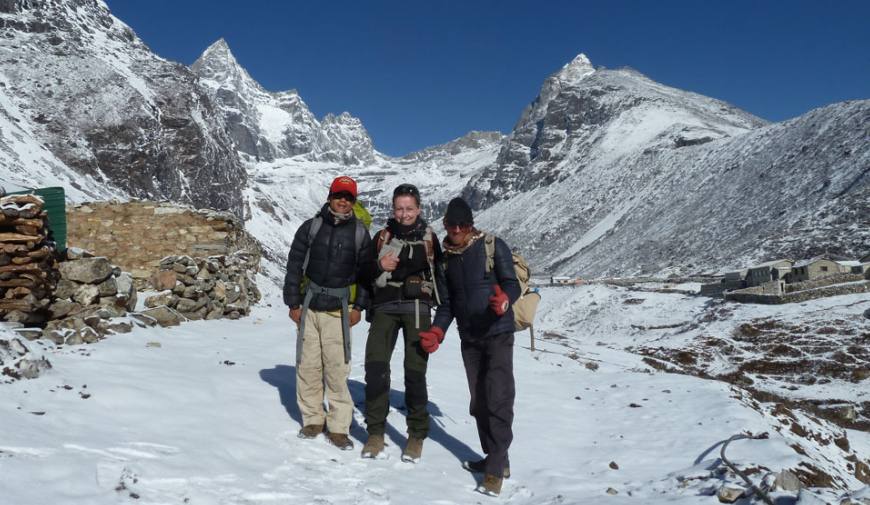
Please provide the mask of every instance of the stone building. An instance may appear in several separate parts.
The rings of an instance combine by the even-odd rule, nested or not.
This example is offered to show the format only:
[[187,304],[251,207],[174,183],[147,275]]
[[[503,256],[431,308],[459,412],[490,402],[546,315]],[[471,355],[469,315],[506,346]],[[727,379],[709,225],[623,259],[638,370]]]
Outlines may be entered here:
[[803,282],[841,273],[849,273],[852,268],[847,268],[841,265],[836,261],[821,257],[801,261],[793,265],[791,273],[791,282]]
[[241,221],[232,214],[210,210],[199,210],[176,204],[141,201],[126,202],[94,202],[67,207],[68,244],[111,259],[114,264],[131,273],[139,286],[143,285],[159,267],[161,258],[174,255],[196,257],[231,254],[238,251],[246,251],[255,255],[257,265],[261,251],[257,240],[246,232]]
[[748,269],[746,279],[748,287],[758,286],[776,280],[785,280],[787,274],[791,273],[795,261],[788,259],[781,259],[763,263]]

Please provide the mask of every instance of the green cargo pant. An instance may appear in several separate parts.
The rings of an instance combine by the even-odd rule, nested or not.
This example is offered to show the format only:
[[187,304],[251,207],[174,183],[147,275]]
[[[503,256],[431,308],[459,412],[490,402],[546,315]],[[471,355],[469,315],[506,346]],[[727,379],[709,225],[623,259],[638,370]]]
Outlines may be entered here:
[[369,329],[365,352],[366,406],[365,417],[368,434],[373,435],[384,435],[389,405],[390,381],[390,360],[397,341],[399,329],[403,329],[404,341],[404,360],[405,402],[407,409],[407,421],[408,435],[417,438],[426,438],[429,430],[429,414],[427,408],[428,398],[426,380],[426,374],[428,355],[420,346],[419,332],[430,327],[430,314],[427,309],[420,313],[420,329],[415,328],[415,314],[393,314],[376,311]]

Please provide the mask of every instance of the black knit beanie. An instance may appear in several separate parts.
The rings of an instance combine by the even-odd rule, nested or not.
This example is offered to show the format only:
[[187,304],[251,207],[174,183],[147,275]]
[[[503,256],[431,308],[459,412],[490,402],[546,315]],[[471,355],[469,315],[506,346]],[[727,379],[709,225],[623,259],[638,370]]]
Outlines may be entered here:
[[449,225],[470,225],[474,222],[471,208],[466,201],[459,197],[450,200],[443,220]]

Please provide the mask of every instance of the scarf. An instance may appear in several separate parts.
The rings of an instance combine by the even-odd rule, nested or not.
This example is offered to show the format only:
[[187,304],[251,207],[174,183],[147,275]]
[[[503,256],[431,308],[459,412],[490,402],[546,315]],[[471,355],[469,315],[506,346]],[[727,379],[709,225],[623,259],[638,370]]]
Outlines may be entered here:
[[475,228],[473,228],[464,244],[456,245],[452,244],[449,240],[449,237],[445,237],[442,242],[442,247],[446,254],[462,254],[478,240],[484,236],[484,233]]
[[349,220],[354,214],[352,210],[346,214],[342,214],[335,212],[332,208],[327,205],[326,208],[328,211],[330,216],[332,216],[334,220],[334,224],[337,225]]
[[394,218],[390,218],[387,222],[386,227],[392,236],[398,239],[408,241],[417,241],[422,240],[426,233],[427,227],[428,226],[426,221],[418,216],[414,223],[407,225],[403,225],[398,222]]

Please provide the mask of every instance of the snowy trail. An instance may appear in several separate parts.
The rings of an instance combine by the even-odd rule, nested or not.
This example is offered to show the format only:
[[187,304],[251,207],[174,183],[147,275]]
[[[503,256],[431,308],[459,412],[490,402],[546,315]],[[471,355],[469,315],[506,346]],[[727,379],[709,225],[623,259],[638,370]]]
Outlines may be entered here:
[[[527,333],[516,334],[515,363],[517,382],[515,440],[511,452],[512,477],[497,500],[474,493],[475,477],[460,468],[460,461],[480,453],[474,421],[468,414],[468,395],[456,332],[452,330],[430,362],[430,411],[434,418],[422,461],[416,465],[401,462],[399,455],[405,440],[400,349],[394,354],[387,459],[361,460],[358,453],[365,438],[363,419],[365,325],[355,329],[351,391],[357,406],[351,436],[357,447],[341,453],[320,437],[312,441],[298,440],[299,416],[295,403],[293,337],[283,304],[273,296],[242,321],[197,321],[171,329],[138,329],[86,347],[64,348],[49,356],[55,368],[38,379],[2,386],[0,408],[0,502],[20,504],[54,503],[73,504],[128,503],[257,504],[261,503],[384,504],[423,503],[452,504],[507,502],[512,503],[717,503],[711,482],[694,484],[690,476],[703,474],[719,453],[705,450],[740,431],[770,431],[769,421],[735,399],[729,384],[649,371],[638,356],[597,344],[595,339],[563,326],[566,306],[555,296],[542,306],[541,331],[555,330],[568,334],[581,355],[594,357],[599,366],[595,371],[563,355],[566,349],[543,340],[538,344],[545,352],[529,353]],[[798,455],[774,432],[770,440],[736,443],[728,451],[733,461],[747,458],[776,470],[796,464]]]

